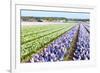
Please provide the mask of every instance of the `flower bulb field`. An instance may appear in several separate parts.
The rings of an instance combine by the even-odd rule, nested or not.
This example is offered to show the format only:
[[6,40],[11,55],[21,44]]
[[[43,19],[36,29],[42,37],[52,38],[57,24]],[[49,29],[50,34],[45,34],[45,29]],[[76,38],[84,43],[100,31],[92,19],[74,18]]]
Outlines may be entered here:
[[[44,62],[48,62],[65,61],[69,61],[86,60],[90,60],[90,28],[89,23],[85,22],[80,21],[82,22],[68,22],[61,24],[63,23],[56,24],[52,24],[36,25],[21,25],[21,31],[20,35],[21,33],[20,39],[21,43],[20,44],[20,55],[21,63],[27,63]],[[40,23],[42,23],[41,21]]]

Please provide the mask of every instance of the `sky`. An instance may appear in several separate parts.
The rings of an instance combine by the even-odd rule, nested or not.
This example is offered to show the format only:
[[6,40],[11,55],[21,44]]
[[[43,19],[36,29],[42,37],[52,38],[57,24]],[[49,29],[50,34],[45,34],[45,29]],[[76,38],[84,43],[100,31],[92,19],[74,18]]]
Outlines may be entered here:
[[40,17],[61,17],[70,18],[83,19],[89,19],[90,15],[89,13],[80,13],[66,12],[60,12],[46,11],[39,11],[25,10],[21,10],[21,16],[27,16]]

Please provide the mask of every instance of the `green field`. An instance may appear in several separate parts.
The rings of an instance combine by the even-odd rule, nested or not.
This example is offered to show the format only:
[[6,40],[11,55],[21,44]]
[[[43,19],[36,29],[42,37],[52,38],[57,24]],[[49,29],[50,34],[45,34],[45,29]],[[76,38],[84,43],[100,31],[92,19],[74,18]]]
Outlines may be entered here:
[[76,23],[68,23],[64,24],[57,24],[59,25],[55,24],[43,25],[32,25],[24,26],[26,25],[21,26],[21,54],[20,52],[21,58],[21,62],[26,62],[30,59],[32,54],[38,53],[40,51],[44,48],[48,46],[51,42],[58,38],[63,34],[72,28],[75,24]]

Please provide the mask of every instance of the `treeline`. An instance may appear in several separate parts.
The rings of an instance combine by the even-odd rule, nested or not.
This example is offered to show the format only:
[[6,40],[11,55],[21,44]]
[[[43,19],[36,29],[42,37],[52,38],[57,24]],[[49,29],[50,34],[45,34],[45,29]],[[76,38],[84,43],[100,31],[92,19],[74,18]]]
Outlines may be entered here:
[[69,21],[84,21],[82,22],[91,21],[88,19],[73,19],[75,18],[71,19],[71,18],[67,20]]
[[67,22],[68,21],[67,18],[61,17],[30,17],[32,16],[28,17],[23,16],[22,18],[21,16],[21,20],[24,21],[28,21],[33,22],[31,21],[42,22]]
[[74,21],[89,21],[89,19],[73,19],[61,17],[38,17],[26,16],[21,16],[21,21],[36,22],[61,22]]

